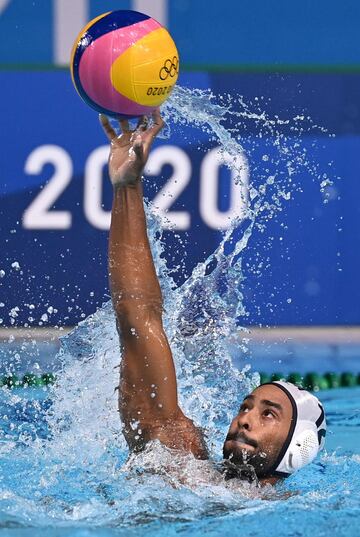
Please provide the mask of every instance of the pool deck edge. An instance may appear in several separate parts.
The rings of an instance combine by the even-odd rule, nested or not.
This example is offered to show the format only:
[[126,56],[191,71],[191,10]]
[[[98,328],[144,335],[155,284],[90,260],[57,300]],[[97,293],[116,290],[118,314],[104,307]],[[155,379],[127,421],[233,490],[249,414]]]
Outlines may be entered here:
[[[253,342],[258,342],[269,343],[273,342],[290,343],[322,343],[338,345],[341,344],[360,344],[360,326],[317,326],[309,327],[301,326],[297,327],[291,326],[282,326],[280,327],[247,327],[246,330],[240,329],[230,338],[235,340],[242,339],[246,339]],[[23,328],[4,327],[0,329],[0,341],[24,340],[33,339],[40,341],[50,341],[55,342],[75,328],[73,327],[65,327],[55,328],[51,327]]]

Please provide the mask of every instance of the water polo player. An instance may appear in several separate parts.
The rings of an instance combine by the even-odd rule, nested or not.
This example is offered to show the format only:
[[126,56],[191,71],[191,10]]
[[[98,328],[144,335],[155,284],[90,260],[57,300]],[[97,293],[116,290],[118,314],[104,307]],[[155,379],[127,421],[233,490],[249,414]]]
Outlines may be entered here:
[[[162,323],[162,295],[155,269],[147,235],[141,176],[152,143],[164,123],[158,111],[153,115],[153,124],[148,128],[146,117],[141,118],[136,129],[131,131],[127,121],[120,121],[122,134],[118,136],[105,116],[100,116],[101,123],[110,142],[109,174],[114,190],[109,247],[109,272],[112,300],[123,352],[119,392],[119,409],[124,427],[124,434],[131,451],[141,451],[148,441],[157,439],[169,448],[193,454],[197,459],[208,459],[208,453],[202,433],[182,411],[178,403],[176,376],[172,354]],[[323,408],[315,396],[287,382],[274,382],[260,386],[245,398],[229,429],[223,449],[228,475],[240,475],[243,469],[252,468],[261,483],[275,483],[279,478],[288,476],[313,460],[323,446],[326,428]]]

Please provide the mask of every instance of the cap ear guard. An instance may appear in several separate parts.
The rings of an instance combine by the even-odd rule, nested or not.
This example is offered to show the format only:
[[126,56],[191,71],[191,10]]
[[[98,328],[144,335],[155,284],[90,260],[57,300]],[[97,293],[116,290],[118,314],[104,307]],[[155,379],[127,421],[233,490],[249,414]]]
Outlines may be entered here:
[[306,430],[300,433],[296,439],[294,439],[289,447],[289,466],[295,471],[308,464],[314,460],[318,452],[319,448],[317,435],[315,431],[311,430]]
[[290,383],[281,381],[277,381],[270,383],[280,388],[288,397],[291,403],[293,411],[292,421],[288,436],[278,458],[275,463],[274,468],[273,475],[281,477],[287,477],[314,460],[319,451],[323,448],[326,434],[326,422],[323,408],[318,399],[308,391],[300,388]]
[[319,449],[319,444],[317,431],[311,422],[305,424],[309,427],[294,435],[284,456],[276,471],[282,473],[291,474],[313,461],[318,453]]

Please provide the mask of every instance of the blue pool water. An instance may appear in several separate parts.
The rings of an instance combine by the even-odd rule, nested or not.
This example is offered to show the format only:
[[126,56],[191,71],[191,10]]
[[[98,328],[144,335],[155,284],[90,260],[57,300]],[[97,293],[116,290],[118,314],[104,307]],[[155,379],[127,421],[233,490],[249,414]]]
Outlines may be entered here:
[[[327,536],[331,532],[338,536],[355,537],[358,533],[356,521],[360,514],[360,450],[359,443],[360,421],[359,387],[321,392],[320,397],[326,408],[329,429],[326,450],[314,463],[272,490],[259,490],[245,484],[225,482],[219,478],[213,479],[212,470],[202,463],[189,459],[170,463],[159,447],[155,447],[153,452],[124,467],[124,453],[116,444],[117,431],[113,431],[113,444],[106,444],[106,437],[97,440],[104,448],[95,453],[76,455],[82,445],[65,446],[60,432],[55,440],[46,418],[53,405],[51,389],[2,390],[0,396],[1,433],[0,442],[0,525],[3,535],[21,536],[34,535],[60,536],[175,535],[230,535],[237,533],[244,535],[311,536],[316,531],[316,536]],[[193,478],[185,484],[174,469],[175,464],[187,469]],[[155,466],[158,476],[151,471]]]

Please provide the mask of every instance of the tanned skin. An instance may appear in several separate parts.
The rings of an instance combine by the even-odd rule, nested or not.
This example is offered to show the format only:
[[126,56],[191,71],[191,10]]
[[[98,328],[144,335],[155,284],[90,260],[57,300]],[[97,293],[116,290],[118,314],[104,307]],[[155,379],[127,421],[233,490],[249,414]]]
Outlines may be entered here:
[[147,118],[141,117],[136,131],[131,131],[127,121],[120,121],[121,133],[119,137],[105,116],[100,116],[101,123],[110,142],[109,173],[114,191],[109,246],[109,274],[111,294],[123,351],[119,390],[119,409],[124,428],[124,435],[131,450],[140,451],[148,441],[157,439],[170,448],[192,453],[197,459],[207,458],[206,446],[201,432],[179,407],[175,369],[171,350],[162,324],[163,299],[148,240],[141,177],[153,140],[163,127],[164,123],[158,110],[153,116],[153,124],[147,129]]
[[[131,451],[141,451],[148,441],[157,439],[167,447],[186,453],[192,453],[197,459],[208,459],[208,454],[202,433],[189,418],[185,416],[178,403],[176,375],[172,353],[162,324],[163,300],[148,240],[141,177],[153,141],[165,123],[157,110],[153,115],[153,122],[149,128],[146,117],[141,117],[135,130],[130,130],[127,121],[120,121],[121,134],[117,135],[105,115],[100,115],[100,122],[110,142],[109,174],[113,187],[113,201],[109,245],[109,276],[112,300],[123,352],[119,388],[119,410],[124,428],[124,434]],[[270,462],[275,458],[289,431],[292,416],[291,403],[278,387],[268,385],[257,388],[244,402],[230,426],[229,432],[224,444],[224,457],[239,461],[244,450],[250,456],[266,453]],[[260,482],[275,484],[277,477],[261,477]],[[260,476],[262,460],[260,456]]]

